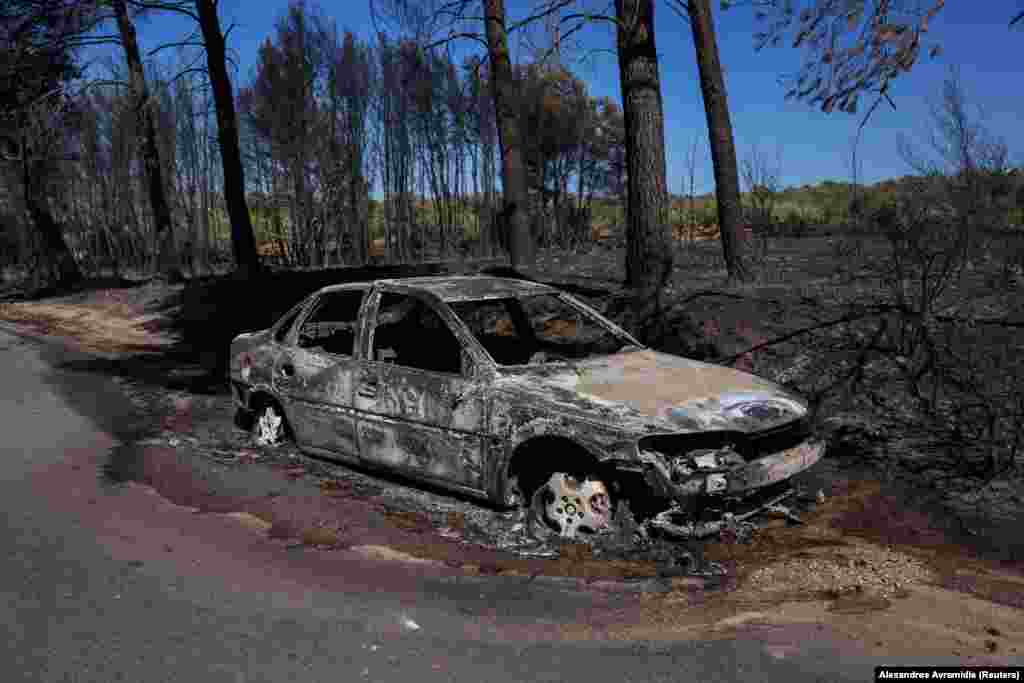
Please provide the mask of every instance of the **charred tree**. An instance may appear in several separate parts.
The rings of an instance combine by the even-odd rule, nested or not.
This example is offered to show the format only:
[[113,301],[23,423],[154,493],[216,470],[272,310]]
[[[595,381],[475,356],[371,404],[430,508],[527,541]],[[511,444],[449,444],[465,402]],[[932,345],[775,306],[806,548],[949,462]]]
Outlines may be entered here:
[[499,229],[504,234],[512,268],[532,264],[534,257],[534,244],[529,227],[526,175],[518,107],[517,87],[509,53],[504,0],[483,0],[485,28],[492,80],[492,90],[501,152],[503,205],[500,215]]
[[627,189],[627,225],[626,286],[643,294],[644,300],[657,302],[661,289],[671,275],[673,260],[667,239],[667,202],[666,161],[664,147],[664,122],[658,61],[654,32],[654,0],[616,0],[617,44],[625,126],[625,143],[628,168]]
[[[68,157],[65,133],[76,124],[76,113],[70,103],[66,85],[82,75],[74,51],[86,42],[108,40],[110,36],[97,35],[94,30],[102,21],[94,6],[84,3],[70,5],[49,0],[7,0],[0,4],[0,178],[9,202],[5,208],[28,218],[32,228],[24,246],[31,253],[5,254],[5,259],[31,264],[30,277],[34,286],[65,289],[81,281],[82,273],[68,244],[51,202],[56,195],[68,193],[68,175],[62,175],[59,160]],[[20,195],[21,202],[13,201]]]
[[46,263],[43,272],[37,272],[33,274],[36,284],[52,286],[60,290],[72,287],[83,279],[82,273],[64,237],[61,226],[52,213],[44,189],[47,172],[44,168],[46,162],[34,157],[27,140],[24,136],[21,143],[22,179],[25,207],[41,239],[42,256]]
[[215,0],[196,0],[199,22],[206,50],[207,68],[214,97],[224,179],[224,193],[231,230],[232,248],[238,274],[244,277],[259,270],[260,266],[251,219],[245,194],[245,182],[239,143],[238,127],[231,81],[227,70],[225,40],[221,30]]
[[710,0],[690,0],[688,7],[709,134],[709,139],[715,177],[718,218],[723,254],[730,280],[747,281],[752,277],[744,258],[744,240],[742,230],[742,209],[738,165],[724,79],[719,56]]
[[156,270],[163,274],[180,276],[180,269],[177,263],[170,206],[167,199],[157,138],[154,110],[155,102],[149,91],[140,54],[134,26],[129,16],[125,0],[111,0],[126,59],[131,90],[139,123],[139,131],[141,136],[142,158],[147,180],[147,188],[154,219],[156,250]]

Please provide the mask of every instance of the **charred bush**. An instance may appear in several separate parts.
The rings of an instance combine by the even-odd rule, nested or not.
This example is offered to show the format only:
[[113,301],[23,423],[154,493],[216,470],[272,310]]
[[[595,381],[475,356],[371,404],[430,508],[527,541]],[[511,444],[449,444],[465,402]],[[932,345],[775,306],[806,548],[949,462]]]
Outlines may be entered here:
[[1012,271],[1013,251],[993,249],[993,231],[983,229],[977,204],[967,211],[955,192],[962,180],[930,177],[911,182],[894,201],[870,214],[878,237],[867,246],[845,252],[850,261],[844,306],[849,320],[826,339],[830,368],[822,368],[819,389],[855,412],[868,414],[905,452],[917,454],[922,468],[945,465],[969,475],[990,476],[1019,464],[1024,427],[1024,367],[1018,351],[1024,342],[1019,302],[993,279]]

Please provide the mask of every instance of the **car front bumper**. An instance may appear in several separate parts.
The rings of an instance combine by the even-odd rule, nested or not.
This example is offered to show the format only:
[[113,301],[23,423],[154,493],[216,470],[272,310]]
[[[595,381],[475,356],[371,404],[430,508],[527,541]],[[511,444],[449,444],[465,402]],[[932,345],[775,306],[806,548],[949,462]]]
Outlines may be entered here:
[[812,466],[824,456],[825,442],[815,439],[808,439],[794,446],[745,462],[729,469],[717,469],[704,474],[698,472],[682,481],[675,483],[664,458],[655,453],[641,452],[641,459],[649,465],[646,478],[655,495],[686,505],[701,494],[722,495],[741,498],[773,484],[785,481]]
[[730,495],[741,494],[768,486],[788,479],[812,466],[822,458],[825,452],[825,442],[812,439],[791,448],[753,460],[729,472],[724,475],[726,483],[725,492]]

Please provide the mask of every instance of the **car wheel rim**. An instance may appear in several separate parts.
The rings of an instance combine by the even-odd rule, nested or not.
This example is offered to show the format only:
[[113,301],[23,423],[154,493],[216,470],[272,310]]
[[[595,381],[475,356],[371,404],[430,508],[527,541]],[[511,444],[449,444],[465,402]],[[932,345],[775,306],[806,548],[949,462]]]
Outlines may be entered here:
[[564,473],[554,473],[543,486],[541,491],[544,515],[547,521],[556,528],[562,538],[575,538],[581,533],[597,533],[610,527],[612,520],[611,502],[606,486],[599,480],[585,479],[581,480]]
[[283,433],[283,419],[272,406],[268,406],[261,413],[256,425],[256,440],[259,445],[272,445],[279,442]]

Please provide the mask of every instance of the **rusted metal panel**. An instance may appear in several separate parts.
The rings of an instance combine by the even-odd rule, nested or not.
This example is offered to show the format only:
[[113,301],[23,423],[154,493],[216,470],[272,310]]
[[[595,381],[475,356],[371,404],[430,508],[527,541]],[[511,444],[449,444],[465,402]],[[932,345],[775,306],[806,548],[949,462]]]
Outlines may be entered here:
[[644,349],[587,359],[571,364],[554,364],[504,369],[495,388],[553,404],[568,412],[586,414],[590,419],[617,424],[623,430],[640,434],[656,432],[670,433],[733,430],[747,433],[769,429],[802,417],[806,410],[802,402],[769,381],[735,370]]
[[481,388],[464,377],[427,372],[383,362],[365,362],[362,367],[354,393],[354,405],[360,420],[359,436],[361,457],[375,463],[422,473],[434,477],[448,479],[467,486],[484,488],[482,434],[485,423],[485,402]]
[[486,431],[493,437],[507,441],[512,449],[531,439],[542,437],[563,437],[574,441],[593,454],[598,460],[615,457],[622,457],[622,453],[635,451],[635,439],[630,432],[613,423],[587,417],[565,410],[565,404],[552,401],[536,400],[531,396],[517,400],[507,392],[494,393]]
[[385,417],[361,415],[358,424],[358,435],[362,458],[372,465],[383,466],[430,479],[458,484],[475,489],[484,488],[480,441],[479,436],[453,432]]
[[[270,330],[241,335],[235,339],[232,345],[228,371],[229,379],[247,388],[247,390],[236,394],[236,399],[247,398],[257,391],[273,393],[273,368],[282,351],[279,345],[271,342]],[[249,405],[239,404],[244,408],[249,408]]]
[[276,365],[274,382],[298,441],[302,444],[352,455],[358,454],[355,432],[354,412],[352,408],[353,381],[356,364],[354,359],[292,347],[281,354]]
[[271,389],[273,385],[273,368],[282,352],[280,347],[268,345],[254,347],[250,353],[248,369],[242,368],[240,374],[242,379],[248,382],[253,388],[264,389]]

